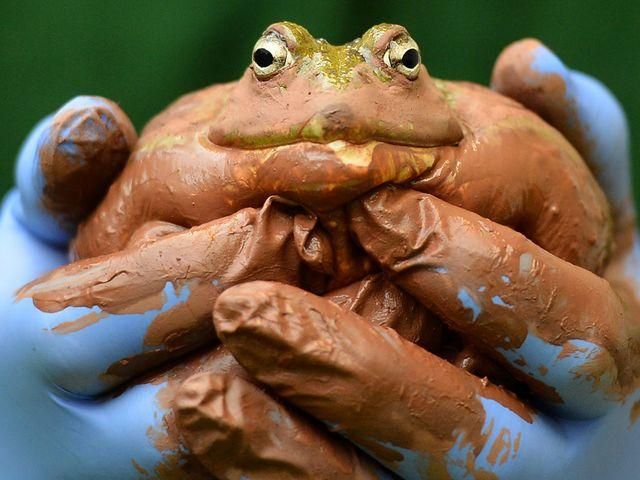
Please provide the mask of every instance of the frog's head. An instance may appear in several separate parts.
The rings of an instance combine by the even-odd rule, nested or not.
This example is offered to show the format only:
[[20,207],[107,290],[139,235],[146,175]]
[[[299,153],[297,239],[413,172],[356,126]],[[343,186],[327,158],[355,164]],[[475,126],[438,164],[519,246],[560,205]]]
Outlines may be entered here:
[[362,37],[342,46],[334,46],[322,39],[316,39],[304,28],[287,21],[271,25],[257,41],[253,50],[252,62],[241,79],[228,90],[228,95],[209,127],[207,135],[211,144],[247,158],[257,159],[261,166],[255,175],[262,191],[281,194],[319,208],[336,206],[383,183],[402,183],[421,175],[435,163],[433,147],[456,144],[462,139],[462,131],[443,94],[422,64],[419,47],[403,26],[384,24],[369,29]]
[[334,46],[322,39],[316,39],[303,27],[287,22],[271,25],[255,44],[252,63],[232,93],[210,133],[210,140],[220,145],[244,148],[262,148],[304,141],[326,144],[338,140],[358,144],[374,140],[394,144],[425,147],[453,144],[462,139],[460,127],[447,106],[444,98],[422,64],[419,47],[403,26],[383,24],[371,28],[362,37],[342,46]]

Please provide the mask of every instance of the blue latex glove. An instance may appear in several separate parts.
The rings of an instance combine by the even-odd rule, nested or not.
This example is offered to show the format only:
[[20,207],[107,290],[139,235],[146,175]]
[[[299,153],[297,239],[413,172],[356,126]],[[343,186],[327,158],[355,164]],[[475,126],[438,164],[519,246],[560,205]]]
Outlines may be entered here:
[[[92,345],[56,341],[63,338],[49,329],[55,318],[36,309],[29,300],[15,303],[14,294],[22,285],[67,262],[67,242],[73,233],[73,218],[45,209],[45,198],[66,189],[83,189],[72,180],[65,185],[51,185],[42,167],[44,159],[82,170],[86,185],[103,192],[122,165],[117,153],[120,149],[125,159],[135,136],[133,128],[114,104],[99,98],[79,97],[40,123],[31,134],[21,150],[17,170],[17,189],[10,192],[3,203],[0,219],[0,262],[5,273],[0,277],[0,399],[0,461],[3,479],[17,480],[127,479],[140,477],[142,470],[152,471],[165,460],[149,432],[164,432],[163,419],[166,412],[156,399],[156,394],[162,387],[162,378],[155,384],[134,386],[119,396],[95,401],[70,394],[51,381],[57,370],[66,376],[74,375],[63,365],[65,348],[71,355],[91,354]],[[56,139],[55,151],[45,151],[52,136]],[[113,150],[105,153],[102,149],[109,137]],[[116,162],[107,169],[104,164],[95,171],[96,162]],[[106,173],[111,173],[102,179],[91,178]]]
[[[133,479],[213,479],[212,474],[183,446],[171,407],[176,389],[187,379],[202,372],[243,372],[233,359],[210,348],[193,355],[176,366],[149,375],[149,370],[197,347],[213,343],[211,311],[215,297],[227,284],[240,283],[256,273],[253,257],[267,255],[275,263],[262,277],[294,283],[300,261],[292,240],[294,221],[290,207],[268,199],[263,209],[248,209],[191,230],[157,222],[124,251],[108,256],[68,264],[67,245],[75,226],[64,208],[66,200],[70,211],[76,198],[88,199],[94,188],[105,189],[135,140],[127,118],[113,103],[101,98],[79,97],[39,124],[28,138],[20,154],[17,170],[17,187],[4,201],[0,226],[0,257],[9,274],[0,279],[0,305],[3,321],[0,325],[0,457],[3,478],[28,480]],[[273,438],[283,437],[282,454],[290,456],[289,463],[334,479],[351,478],[349,471],[340,473],[345,461],[366,478],[387,478],[381,468],[306,420],[291,412],[245,381],[248,397],[307,433],[299,439],[266,420],[259,426]],[[164,335],[158,344],[148,341],[153,322],[163,317],[171,326],[171,314],[179,319],[173,335]],[[278,238],[272,252],[252,239],[254,232]],[[59,308],[43,298],[52,291],[71,305]],[[87,294],[96,302],[94,307],[75,306],[73,298]],[[50,174],[69,170],[75,173],[51,180]],[[125,282],[113,281],[124,272],[132,273]],[[179,247],[189,251],[163,257],[163,251],[176,252]],[[82,191],[83,185],[91,185],[91,191]],[[53,162],[60,168],[44,168]]]
[[[495,350],[504,366],[520,373],[523,381],[539,394],[540,410],[520,405],[500,390],[444,362],[390,332],[298,289],[260,281],[228,289],[219,299],[213,316],[220,338],[245,368],[273,391],[341,433],[405,479],[546,479],[625,480],[639,477],[640,416],[640,253],[630,189],[628,130],[623,110],[604,86],[588,76],[568,70],[556,56],[536,41],[525,41],[508,48],[497,62],[492,86],[536,110],[559,129],[579,148],[611,201],[615,219],[615,249],[603,279],[550,255],[512,230],[421,193],[384,188],[351,206],[351,223],[356,236],[366,236],[365,250],[377,260],[393,281],[485,350]],[[524,327],[524,340],[515,347],[495,347],[495,337],[511,344],[508,334]],[[406,232],[406,222],[412,222],[417,232]]]

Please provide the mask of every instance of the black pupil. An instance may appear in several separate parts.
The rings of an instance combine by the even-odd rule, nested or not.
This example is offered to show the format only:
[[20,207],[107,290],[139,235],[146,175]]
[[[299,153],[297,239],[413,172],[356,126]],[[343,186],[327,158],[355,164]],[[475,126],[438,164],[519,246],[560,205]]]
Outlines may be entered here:
[[258,48],[254,53],[253,58],[256,64],[262,68],[266,68],[272,64],[274,59],[272,54],[267,49],[263,48]]
[[419,63],[420,59],[419,54],[417,50],[412,48],[407,50],[404,54],[402,58],[402,62],[405,67],[409,69],[415,68]]

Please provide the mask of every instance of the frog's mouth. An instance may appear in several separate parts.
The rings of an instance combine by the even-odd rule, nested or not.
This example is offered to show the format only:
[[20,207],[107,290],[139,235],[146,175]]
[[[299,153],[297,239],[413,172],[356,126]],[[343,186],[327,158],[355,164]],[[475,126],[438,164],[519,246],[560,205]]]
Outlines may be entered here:
[[262,192],[266,195],[279,195],[307,206],[316,211],[327,211],[332,210],[383,184],[403,184],[428,172],[435,163],[439,148],[406,146],[373,140],[356,144],[341,140],[335,140],[328,143],[298,142],[258,149],[240,149],[210,145],[236,166],[233,170],[243,177],[242,183],[251,185],[252,190]]
[[418,127],[407,121],[374,120],[375,115],[354,114],[354,109],[346,103],[335,103],[318,110],[305,121],[286,127],[290,119],[284,119],[277,125],[265,126],[265,119],[259,115],[246,121],[241,127],[238,123],[239,115],[221,115],[207,131],[208,144],[225,152],[250,169],[256,169],[256,188],[268,193],[282,195],[317,209],[335,208],[383,184],[402,184],[422,175],[433,166],[438,147],[458,144],[462,137],[462,132],[455,118],[447,111],[440,114],[437,121],[433,120],[429,128]]
[[373,124],[365,123],[356,127],[350,126],[340,117],[339,110],[334,110],[334,114],[316,114],[304,124],[298,124],[285,129],[268,129],[256,132],[241,132],[237,129],[233,130],[226,130],[216,126],[210,129],[208,137],[211,142],[219,146],[251,150],[273,147],[279,147],[296,143],[339,144],[361,145],[376,142],[386,143],[403,147],[420,147],[425,148],[455,144],[460,141],[461,136],[455,135],[444,138],[432,138],[420,136],[411,123],[391,125],[381,120]]
[[340,142],[356,145],[379,142],[397,145],[401,147],[420,147],[425,148],[456,144],[462,139],[462,133],[456,119],[447,113],[426,127],[423,122],[417,126],[415,119],[387,118],[377,118],[354,112],[354,107],[345,102],[340,102],[321,109],[304,120],[289,125],[286,118],[277,123],[268,122],[259,117],[248,119],[241,123],[222,114],[208,132],[208,140],[219,146],[243,149],[258,149],[281,146],[304,142],[323,144]]

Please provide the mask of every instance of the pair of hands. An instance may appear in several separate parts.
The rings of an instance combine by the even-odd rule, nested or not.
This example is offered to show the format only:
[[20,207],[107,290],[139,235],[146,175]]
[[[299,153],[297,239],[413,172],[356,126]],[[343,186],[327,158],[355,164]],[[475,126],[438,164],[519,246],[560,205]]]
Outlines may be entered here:
[[[636,279],[640,273],[633,225],[627,223],[626,128],[621,111],[603,88],[580,74],[568,72],[552,54],[542,48],[530,66],[542,87],[551,75],[561,76],[574,103],[578,123],[567,121],[566,135],[590,134],[590,159],[618,217],[618,247],[603,279],[550,255],[511,230],[425,194],[383,189],[354,204],[349,213],[355,236],[373,238],[366,247],[400,289],[377,276],[323,298],[277,283],[247,281],[267,279],[289,283],[300,262],[291,240],[310,219],[273,200],[261,210],[246,210],[206,225],[150,242],[140,237],[124,252],[67,266],[15,293],[22,285],[66,263],[66,235],[39,205],[43,184],[25,180],[39,177],[39,138],[51,119],[41,124],[24,147],[19,163],[18,190],[7,196],[0,221],[0,254],[6,273],[0,283],[0,353],[0,458],[7,479],[243,478],[393,478],[390,474],[334,432],[338,432],[402,478],[585,478],[632,478],[640,463],[633,454],[640,442],[640,428],[633,425],[640,411],[640,395],[635,391],[637,352]],[[430,347],[436,330],[423,327],[421,304],[436,313],[480,349],[495,354],[510,371],[519,371],[549,413],[544,413],[429,353],[380,324],[394,326],[403,336]],[[198,309],[211,309],[211,295],[216,296],[215,328],[226,348],[199,352],[178,365],[140,379],[138,375],[164,359],[152,332],[165,328],[173,315],[195,319],[173,343],[172,356],[213,337],[213,326],[200,324]],[[563,127],[551,92],[532,106]],[[280,238],[268,253],[256,243],[262,238]],[[310,420],[308,414],[329,426],[332,433]],[[269,388],[269,394],[254,385],[256,380]],[[94,308],[81,306],[90,297]],[[507,93],[509,85],[495,85]]]

